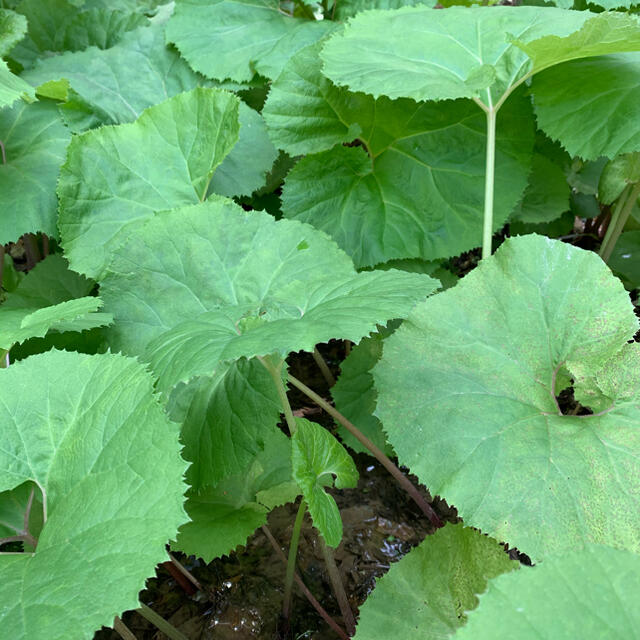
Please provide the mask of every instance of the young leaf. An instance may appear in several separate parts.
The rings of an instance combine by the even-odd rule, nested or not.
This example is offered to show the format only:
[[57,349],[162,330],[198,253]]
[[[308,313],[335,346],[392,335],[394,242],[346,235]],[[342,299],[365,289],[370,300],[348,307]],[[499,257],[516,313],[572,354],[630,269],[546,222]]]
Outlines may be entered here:
[[496,541],[460,524],[454,525],[449,524],[426,539],[398,562],[393,564],[388,573],[377,581],[375,589],[361,608],[355,640],[386,640],[393,637],[411,638],[419,628],[421,640],[439,640],[450,636],[467,621],[465,612],[477,608],[479,594],[484,592],[490,579],[519,568]]
[[317,424],[301,418],[296,418],[297,429],[291,439],[293,477],[299,486],[306,501],[313,523],[330,547],[336,547],[341,543],[343,531],[341,517],[336,503],[333,497],[326,493],[323,487],[334,484],[331,476],[335,476],[335,488],[352,488],[357,485],[358,473],[352,458],[329,431]]
[[5,61],[0,59],[0,108],[13,105],[18,100],[23,100],[27,102],[32,102],[35,98],[35,91],[33,87],[20,78],[12,74]]
[[349,258],[323,234],[308,226],[292,221],[275,221],[270,215],[258,212],[246,213],[231,201],[217,198],[197,206],[167,212],[131,230],[128,242],[115,251],[109,274],[103,281],[101,294],[118,319],[110,340],[113,347],[145,356],[157,373],[161,390],[200,375],[210,376],[220,363],[276,353],[284,357],[293,350],[312,351],[315,345],[337,337],[356,341],[393,317],[404,317],[415,304],[436,289],[439,283],[428,276],[395,271],[356,273]]
[[239,545],[245,543],[248,536],[265,523],[268,511],[276,506],[295,500],[299,492],[291,476],[291,440],[274,426],[263,432],[263,449],[256,454],[245,472],[229,475],[214,487],[209,486],[199,493],[192,491],[188,494],[186,508],[191,520],[180,528],[176,542],[172,546],[190,555],[201,557],[207,562],[229,553]]
[[0,442],[0,491],[6,491],[32,480],[43,494],[45,522],[34,554],[0,555],[0,568],[3,578],[0,587],[0,625],[6,637],[64,639],[87,636],[102,625],[110,625],[115,615],[137,606],[137,594],[157,563],[166,557],[165,545],[186,518],[182,505],[184,463],[180,458],[177,431],[167,419],[153,396],[153,379],[137,361],[114,354],[92,356],[52,351],[0,370]]
[[[33,69],[24,73],[22,77],[35,86],[65,77],[77,96],[73,107],[77,108],[77,101],[81,100],[87,109],[95,112],[96,118],[103,124],[118,124],[132,121],[139,117],[144,109],[159,103],[182,92],[196,88],[205,79],[192,71],[176,52],[165,45],[163,30],[159,27],[146,27],[136,29],[125,35],[117,45],[104,51],[94,46],[85,51],[67,52],[57,56],[40,59]],[[71,113],[71,107],[62,105],[63,114]]]
[[88,296],[94,284],[78,274],[69,271],[65,261],[61,256],[52,255],[35,266],[0,307],[0,349],[9,350],[13,345],[34,337],[42,337],[50,330],[61,331],[81,331],[110,324],[112,320],[112,314],[95,312],[103,305],[100,298]]
[[612,204],[622,193],[627,185],[640,182],[640,152],[625,154],[616,157],[606,164],[602,172],[598,186],[598,199],[605,204]]
[[612,158],[619,154],[640,150],[640,53],[632,52],[591,58],[569,62],[552,68],[536,76],[532,82],[535,110],[539,126],[552,138],[560,141],[570,154],[588,160],[595,160],[601,156]]
[[202,378],[185,388],[177,388],[171,399],[174,407],[170,414],[173,420],[182,423],[181,438],[184,445],[183,457],[191,462],[186,479],[195,492],[200,492],[208,485],[216,485],[223,477],[244,472],[254,460],[256,456],[265,446],[265,439],[280,421],[281,404],[271,376],[257,360],[237,362],[213,372],[211,377]]
[[[442,495],[455,506],[466,523],[520,549],[537,561],[555,550],[566,549],[590,540],[640,550],[640,471],[637,461],[640,448],[637,377],[622,375],[616,384],[602,382],[608,369],[614,377],[620,366],[640,363],[640,345],[626,345],[639,326],[626,292],[602,261],[592,253],[535,235],[508,239],[496,253],[452,288],[423,302],[385,344],[384,356],[373,372],[379,397],[377,413],[401,462],[411,468],[432,493]],[[561,415],[556,398],[568,370],[580,397],[590,395],[606,406],[591,416]]]
[[0,166],[0,208],[3,213],[0,222],[0,244],[17,241],[24,233],[41,231],[53,237],[57,237],[56,216],[57,201],[55,194],[55,188],[65,151],[71,137],[61,120],[54,103],[44,101],[33,104],[20,103],[13,107],[0,110],[0,140],[4,147],[3,162]]
[[167,40],[175,45],[194,70],[208,77],[221,80],[228,78],[240,82],[250,80],[256,71],[269,78],[276,78],[286,62],[296,51],[318,40],[336,26],[329,21],[312,21],[291,17],[280,10],[279,0],[177,0],[175,10],[166,27]]
[[[367,147],[337,146],[326,152],[306,157],[297,164],[287,177],[282,198],[284,215],[309,223],[330,234],[352,258],[357,267],[370,266],[396,258],[420,257],[426,259],[452,256],[479,245],[482,237],[481,225],[485,180],[486,127],[484,114],[469,101],[418,104],[411,100],[392,101],[381,98],[370,105],[381,125],[368,126],[356,111],[341,114],[352,127],[363,129],[359,136]],[[534,139],[534,124],[528,100],[520,96],[508,103],[498,116],[495,230],[502,226],[521,197],[527,182]]]
[[468,624],[455,635],[462,640],[505,640],[513,638],[524,640],[569,640],[575,638],[599,638],[606,640],[635,637],[640,624],[637,602],[640,598],[640,556],[631,552],[590,544],[583,550],[572,550],[559,556],[551,557],[538,566],[498,577],[490,581],[488,591],[480,597],[479,607],[469,615]]
[[60,214],[59,225],[65,252],[73,268],[88,275],[99,275],[104,271],[111,249],[121,243],[133,222],[152,217],[159,211],[204,200],[213,174],[238,139],[238,99],[230,93],[213,89],[196,89],[176,96],[144,111],[137,122],[90,131],[73,139],[59,181]]
[[[331,391],[337,409],[363,432],[371,441],[388,455],[393,455],[393,449],[388,445],[381,422],[373,415],[376,407],[377,394],[371,370],[379,360],[382,354],[383,342],[381,334],[377,333],[365,338],[354,347],[348,357],[341,363],[341,373]],[[338,426],[338,433],[345,444],[355,451],[361,453],[371,454],[355,437],[342,426]]]

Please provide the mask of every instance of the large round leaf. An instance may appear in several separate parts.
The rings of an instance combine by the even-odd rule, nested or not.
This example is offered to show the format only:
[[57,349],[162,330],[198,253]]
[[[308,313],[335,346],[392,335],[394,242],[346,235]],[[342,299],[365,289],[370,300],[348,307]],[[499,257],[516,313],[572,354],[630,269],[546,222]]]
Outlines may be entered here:
[[534,78],[532,86],[536,114],[540,128],[552,138],[560,141],[570,154],[589,160],[594,160],[601,156],[614,157],[618,154],[640,150],[640,51],[591,58],[569,62],[550,69]]
[[94,356],[52,351],[0,370],[0,492],[33,480],[43,496],[45,522],[34,554],[0,555],[0,626],[5,637],[56,640],[84,639],[102,625],[110,625],[115,615],[137,606],[137,594],[157,563],[166,557],[165,545],[186,517],[182,507],[184,462],[180,459],[177,426],[169,422],[153,395],[153,379],[137,361],[113,353]]
[[275,221],[270,215],[260,212],[246,213],[236,204],[222,198],[164,213],[132,230],[128,242],[117,250],[101,290],[107,309],[114,312],[117,322],[111,334],[112,347],[134,354],[145,354],[159,378],[159,385],[163,390],[196,376],[211,376],[218,364],[244,357],[264,356],[276,352],[284,357],[293,350],[312,351],[316,343],[339,337],[356,341],[393,317],[404,317],[416,303],[434,291],[439,282],[427,276],[396,271],[356,273],[351,260],[323,233],[295,221]]
[[455,639],[487,640],[573,640],[577,638],[607,640],[637,637],[640,626],[640,614],[637,604],[640,599],[640,556],[632,553],[596,545],[588,545],[585,549],[550,558],[537,567],[498,577],[490,581],[487,593],[481,595],[479,607],[469,615],[468,624],[456,634]]
[[[454,504],[465,521],[539,560],[553,550],[575,547],[588,540],[640,550],[640,378],[640,344],[626,344],[639,327],[625,289],[596,254],[535,235],[507,240],[497,253],[453,287],[423,302],[385,344],[383,359],[374,370],[378,396],[378,414],[399,457],[431,490]],[[578,399],[596,410],[592,416],[562,415],[555,398],[571,375]]]
[[392,566],[387,574],[377,581],[375,589],[361,608],[355,640],[387,640],[395,636],[408,639],[418,637],[422,640],[440,640],[451,635],[466,622],[465,612],[475,608],[478,602],[477,595],[485,590],[489,579],[518,568],[496,541],[460,524],[448,525],[428,537],[416,548]]
[[124,240],[130,223],[151,217],[158,211],[198,202],[205,199],[213,174],[238,139],[238,99],[230,93],[213,89],[195,89],[189,92],[180,94],[144,111],[135,123],[100,128],[75,137],[68,150],[67,160],[62,169],[58,189],[60,200],[60,230],[65,251],[72,268],[88,275],[99,275],[105,268],[109,258],[109,250]]
[[56,218],[57,202],[55,188],[65,151],[71,136],[62,121],[55,104],[48,102],[27,104],[20,102],[15,107],[0,110],[0,141],[4,146],[4,161],[0,166],[0,207],[2,214],[0,221],[0,244],[16,241],[25,233],[41,231],[53,237],[57,237]]

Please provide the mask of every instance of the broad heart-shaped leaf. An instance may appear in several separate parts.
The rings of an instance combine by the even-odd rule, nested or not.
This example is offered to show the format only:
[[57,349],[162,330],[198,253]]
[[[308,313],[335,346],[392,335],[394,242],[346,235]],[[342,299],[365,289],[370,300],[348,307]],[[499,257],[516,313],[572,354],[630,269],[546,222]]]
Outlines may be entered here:
[[27,28],[27,22],[24,16],[10,10],[2,8],[0,11],[0,57],[5,57],[16,44],[23,38]]
[[272,216],[261,212],[246,213],[232,201],[218,198],[199,205],[166,212],[130,230],[128,243],[117,249],[100,291],[107,307],[118,319],[111,333],[111,345],[128,353],[144,354],[158,376],[158,387],[164,390],[197,376],[211,376],[219,363],[275,353],[283,357],[296,350],[312,351],[315,344],[334,338],[346,338],[355,342],[392,318],[405,316],[413,306],[436,289],[439,283],[428,276],[395,271],[356,273],[351,260],[323,233],[295,221],[275,221]]
[[569,210],[569,201],[571,191],[562,167],[540,153],[533,155],[532,169],[528,185],[524,193],[522,200],[511,215],[512,218],[527,223],[539,223],[548,222],[557,218],[565,211]]
[[640,623],[640,616],[637,604],[640,599],[640,555],[599,545],[588,544],[585,549],[551,557],[536,567],[497,577],[489,582],[488,592],[480,596],[479,607],[469,615],[468,624],[455,635],[456,640],[505,640],[515,638],[523,640],[571,640],[577,638],[595,638],[606,640],[636,637]]
[[617,242],[608,263],[610,267],[615,273],[619,274],[630,289],[640,288],[640,231],[636,230],[622,233]]
[[[382,335],[377,333],[365,338],[354,347],[348,357],[340,365],[341,373],[331,391],[337,410],[359,428],[371,441],[388,455],[394,455],[393,450],[388,444],[381,424],[377,417],[373,415],[376,407],[377,394],[371,370],[379,360],[382,354],[383,344]],[[338,426],[338,432],[344,443],[356,452],[371,454],[364,446],[342,426]]]
[[[284,216],[307,222],[330,234],[352,258],[357,267],[371,266],[397,258],[421,258],[430,260],[455,255],[481,244],[482,215],[484,196],[486,140],[484,114],[470,101],[418,104],[410,100],[392,101],[381,97],[375,105],[378,125],[372,130],[372,138],[367,138],[369,154],[363,147],[337,146],[326,152],[309,156],[300,161],[287,177],[282,198]],[[534,126],[529,102],[521,95],[508,102],[498,115],[494,227],[500,228],[520,199],[527,183],[534,139]],[[354,114],[354,125],[360,118]]]
[[39,486],[44,496],[46,519],[35,554],[0,555],[0,626],[5,637],[62,640],[86,638],[101,625],[111,625],[115,615],[137,606],[137,594],[157,563],[166,557],[165,544],[186,519],[182,504],[185,487],[181,479],[187,465],[180,459],[177,426],[169,422],[153,395],[153,379],[137,361],[112,353],[93,356],[54,351],[33,357],[0,371],[0,491],[9,490],[31,480]]
[[184,445],[183,457],[191,463],[186,477],[189,484],[195,492],[200,492],[208,485],[216,485],[222,478],[241,473],[265,446],[265,440],[280,421],[281,406],[277,391],[269,372],[256,360],[242,360],[214,372],[214,376],[202,378],[187,386],[177,388],[171,398],[172,409],[170,415],[173,420],[182,424],[181,439]]
[[68,151],[66,163],[62,167],[58,190],[60,201],[59,227],[66,255],[74,270],[93,276],[101,274],[106,267],[110,251],[127,237],[131,223],[154,216],[156,212],[187,204],[197,203],[205,198],[213,173],[238,139],[238,98],[223,90],[198,88],[189,92],[180,94],[144,111],[135,123],[106,127],[74,137]]
[[56,220],[56,210],[57,204],[55,188],[60,168],[64,160],[64,154],[71,136],[62,121],[54,103],[47,101],[32,104],[20,103],[13,107],[0,110],[0,140],[3,144],[6,163],[0,164],[0,207],[2,214],[0,221],[0,244],[16,241],[25,233],[41,231],[53,237],[57,237]]
[[361,608],[355,640],[386,640],[393,637],[404,638],[420,637],[425,640],[439,640],[450,636],[466,622],[466,612],[477,607],[478,597],[486,588],[488,580],[518,568],[496,541],[460,524],[448,525],[438,530],[391,567],[388,573],[378,580],[372,593]]
[[589,160],[594,160],[601,156],[612,158],[619,154],[640,150],[640,52],[631,52],[573,61],[551,68],[536,76],[532,82],[535,110],[539,126],[552,138],[560,141],[570,154]]
[[[640,417],[638,377],[630,373],[640,365],[640,345],[626,345],[639,327],[626,291],[596,254],[535,235],[508,239],[495,255],[461,280],[456,286],[423,302],[385,344],[383,358],[373,371],[378,391],[378,414],[401,463],[407,465],[431,491],[455,505],[464,521],[530,555],[536,561],[552,552],[592,541],[640,550]],[[555,397],[568,370],[583,397],[588,392],[606,407],[589,416],[561,415]]]
[[[491,108],[514,86],[526,77],[551,65],[577,58],[638,49],[640,45],[640,24],[632,17],[619,14],[597,14],[545,7],[453,7],[435,12],[426,7],[406,7],[396,11],[363,13],[349,22],[343,33],[334,35],[325,46],[322,56],[325,62],[324,72],[335,83],[378,96],[409,97],[418,100],[437,100],[457,98],[476,98]],[[550,42],[545,36],[555,36]]]
[[323,487],[334,484],[332,476],[335,476],[335,488],[352,488],[357,485],[358,473],[352,458],[333,435],[322,426],[302,418],[296,418],[297,431],[291,437],[293,477],[299,486],[306,501],[313,523],[329,546],[336,548],[342,540],[343,527],[338,507],[333,497],[326,493]]
[[192,491],[187,496],[186,509],[191,520],[180,528],[174,548],[202,558],[207,562],[230,552],[242,543],[260,526],[265,524],[268,511],[276,506],[296,499],[299,491],[292,479],[291,462],[291,440],[274,426],[263,434],[264,441],[261,450],[255,456],[249,468],[244,472],[228,476],[215,487],[209,487],[198,494]]
[[[125,35],[117,45],[105,50],[93,46],[85,51],[67,52],[57,56],[40,59],[33,69],[22,76],[35,87],[51,80],[67,79],[78,97],[102,124],[119,124],[132,121],[139,117],[143,110],[184,91],[194,89],[205,79],[193,72],[174,50],[166,46],[162,27],[137,28]],[[71,109],[63,107],[63,113]]]
[[240,82],[250,80],[256,71],[269,78],[276,78],[291,55],[301,48],[318,40],[336,26],[329,21],[312,21],[290,17],[280,10],[278,0],[177,0],[175,10],[166,27],[167,40],[175,45],[194,70],[214,79],[223,80],[227,78]]
[[81,331],[110,324],[112,320],[111,314],[95,312],[103,305],[100,298],[88,296],[95,284],[85,278],[68,270],[66,262],[60,255],[51,255],[35,266],[0,307],[0,349],[8,350],[14,345],[35,337],[42,337],[49,331]]

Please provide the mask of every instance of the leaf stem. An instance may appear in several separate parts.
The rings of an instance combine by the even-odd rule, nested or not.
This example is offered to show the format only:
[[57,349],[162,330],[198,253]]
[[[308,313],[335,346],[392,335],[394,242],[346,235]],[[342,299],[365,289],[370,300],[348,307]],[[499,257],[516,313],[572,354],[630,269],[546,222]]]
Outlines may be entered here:
[[295,569],[298,548],[302,525],[306,511],[306,501],[302,499],[299,506],[294,525],[291,538],[287,563],[282,614],[288,625],[290,619],[291,603],[291,598]]
[[599,253],[604,262],[608,262],[614,249],[618,239],[622,232],[636,201],[640,196],[640,182],[627,185],[619,197],[613,212],[611,221],[608,228],[601,246]]
[[200,591],[204,591],[200,582],[175,558],[173,554],[169,552],[168,555],[172,564],[177,568],[180,573],[186,577],[194,586],[194,587]]
[[0,139],[0,149],[2,160],[2,164],[5,165],[6,165],[6,152],[4,144]]
[[289,430],[291,435],[295,433],[297,428],[295,420],[287,395],[286,389],[281,374],[284,361],[280,360],[279,364],[274,366],[268,357],[262,357],[258,356],[258,360],[260,361],[270,374],[275,384]]
[[331,405],[303,383],[288,373],[288,381],[302,392],[348,430],[387,470],[405,490],[435,527],[442,527],[443,523],[433,509],[413,484],[388,457],[351,422]]
[[347,632],[350,636],[355,635],[356,624],[352,609],[349,604],[347,596],[334,558],[333,551],[328,547],[321,534],[318,533],[318,540],[325,562],[334,594],[338,602],[345,624]]
[[327,364],[325,360],[319,351],[316,346],[313,352],[313,357],[315,361],[327,383],[329,387],[333,386],[335,383],[335,379]]
[[172,640],[190,640],[172,625],[149,607],[143,603],[139,603],[142,605],[136,611],[143,617],[154,625],[159,630],[166,635]]
[[4,272],[4,267],[5,249],[4,245],[0,244],[0,292],[2,289],[3,278]]
[[132,633],[120,618],[117,615],[114,620],[113,628],[123,640],[137,640],[136,636]]
[[[343,640],[348,640],[349,637],[346,633],[335,621],[322,606],[305,585],[298,573],[294,571],[294,579],[307,599],[325,621],[339,636]],[[286,564],[287,560],[277,542],[266,525],[261,526],[263,532],[282,561]]]
[[493,222],[494,194],[495,168],[495,152],[496,130],[497,110],[494,108],[486,109],[487,135],[485,182],[484,218],[483,225],[482,259],[490,257],[492,250]]

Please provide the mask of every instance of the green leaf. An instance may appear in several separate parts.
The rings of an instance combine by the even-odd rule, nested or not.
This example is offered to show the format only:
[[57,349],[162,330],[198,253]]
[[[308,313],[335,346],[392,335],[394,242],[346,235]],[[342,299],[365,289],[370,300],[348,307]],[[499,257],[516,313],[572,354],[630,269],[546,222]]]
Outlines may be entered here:
[[166,27],[167,40],[175,45],[194,70],[208,77],[221,80],[227,78],[240,82],[250,80],[256,71],[269,78],[277,77],[290,56],[303,47],[318,40],[336,26],[329,21],[312,21],[290,17],[280,10],[278,0],[177,0],[175,10]]
[[314,345],[336,337],[356,341],[393,317],[403,317],[419,301],[438,287],[437,281],[424,275],[393,271],[356,274],[350,259],[322,233],[298,222],[274,220],[270,215],[258,212],[246,213],[230,200],[218,199],[166,213],[130,230],[128,242],[114,252],[115,257],[102,284],[101,295],[117,319],[110,341],[113,348],[144,355],[158,376],[159,387],[164,390],[198,375],[211,376],[219,363],[278,352],[283,357],[295,350],[313,351]]
[[211,377],[201,378],[189,386],[177,388],[172,399],[176,408],[171,412],[172,419],[182,423],[181,439],[184,445],[183,457],[191,463],[187,475],[187,481],[197,493],[209,485],[215,485],[224,477],[240,473],[253,463],[255,456],[265,447],[265,439],[278,424],[281,410],[280,400],[270,375],[257,360],[241,361],[215,371]]
[[75,96],[70,105],[62,105],[63,116],[79,108],[79,102],[95,114],[95,118],[102,124],[118,124],[132,121],[139,117],[143,110],[187,90],[195,89],[204,79],[193,72],[175,51],[165,45],[163,30],[159,27],[144,27],[126,34],[116,46],[105,50],[92,47],[85,51],[69,52],[53,57],[41,59],[34,68],[22,75],[32,84],[41,85],[48,81],[66,78],[75,92]]
[[0,307],[0,349],[9,350],[13,345],[34,337],[43,337],[49,330],[64,331],[81,331],[110,324],[112,320],[111,314],[95,312],[103,305],[100,298],[88,296],[94,285],[83,277],[68,270],[65,261],[61,256],[52,255],[36,265]]
[[262,116],[242,102],[240,102],[238,115],[240,127],[238,142],[216,172],[211,181],[209,192],[231,197],[248,195],[265,184],[267,175],[278,156],[278,152],[270,140]]
[[640,598],[640,556],[629,552],[596,545],[589,545],[583,550],[570,552],[550,558],[538,566],[498,577],[490,581],[487,593],[480,595],[480,606],[469,615],[468,624],[459,631],[455,638],[479,640],[498,640],[516,638],[524,640],[570,640],[576,638],[598,638],[604,640],[634,637],[640,624],[637,602]]
[[629,184],[640,183],[640,153],[636,152],[631,154],[626,154],[616,157],[605,165],[598,186],[598,196],[601,202],[605,204],[612,204],[622,193]]
[[23,541],[24,550],[32,553],[35,549],[30,542],[31,538],[37,539],[41,532],[43,524],[43,514],[42,492],[33,482],[29,481],[11,490],[0,493],[0,545],[4,539],[19,536],[31,536]]
[[569,62],[550,69],[535,77],[532,82],[535,110],[539,126],[552,138],[560,141],[571,155],[576,155],[588,160],[594,160],[601,156],[612,158],[619,154],[640,150],[640,53],[635,52],[603,56]]
[[640,288],[640,231],[635,231],[628,231],[621,234],[609,259],[608,263],[611,269],[621,276],[630,289]]
[[[381,422],[373,414],[376,407],[377,395],[371,370],[379,360],[382,354],[383,342],[382,335],[377,333],[369,337],[364,338],[358,345],[354,347],[349,355],[341,364],[341,373],[331,390],[331,394],[335,402],[335,407],[377,446],[388,455],[394,456],[393,448],[388,445]],[[338,434],[345,444],[358,453],[372,454],[355,437],[342,426],[338,426]]]
[[[377,413],[401,463],[407,465],[434,494],[441,495],[456,507],[464,522],[516,547],[536,561],[554,551],[578,546],[587,541],[610,543],[634,550],[640,549],[640,469],[637,461],[640,450],[638,377],[621,375],[616,388],[599,381],[608,367],[614,373],[630,358],[640,367],[640,345],[626,345],[639,327],[626,291],[598,256],[569,245],[535,235],[508,239],[495,254],[450,289],[423,302],[385,343],[384,356],[373,372],[379,397]],[[560,414],[555,396],[563,387],[555,383],[569,371],[583,397],[588,390],[596,399],[609,398],[604,410],[585,417]]]
[[229,553],[242,543],[260,526],[265,524],[268,511],[278,505],[295,500],[299,491],[291,479],[291,441],[278,428],[273,427],[264,433],[263,449],[256,454],[251,464],[244,473],[238,473],[228,476],[215,487],[209,487],[200,493],[189,492],[186,506],[187,512],[191,520],[180,528],[176,542],[172,544],[173,548],[201,557],[207,562]]
[[335,11],[334,16],[336,20],[344,20],[354,16],[361,11],[375,9],[396,9],[405,6],[409,6],[422,5],[430,7],[434,7],[437,3],[432,0],[338,0],[335,4]]
[[335,475],[335,488],[352,488],[357,485],[358,473],[352,458],[329,431],[317,424],[301,418],[296,418],[297,428],[291,439],[293,477],[301,489],[314,525],[322,535],[328,545],[335,548],[341,543],[343,530],[341,518],[335,499],[323,490],[326,485],[332,486]]
[[115,615],[137,606],[137,594],[157,563],[166,558],[165,544],[186,518],[182,507],[185,463],[180,459],[177,429],[165,417],[153,394],[153,379],[137,361],[114,354],[92,356],[52,351],[0,370],[0,442],[0,491],[6,491],[32,480],[42,490],[46,520],[34,554],[0,555],[0,569],[3,579],[0,585],[0,625],[8,638],[44,638],[55,640],[89,636],[102,625],[111,625]]
[[0,224],[0,244],[15,241],[24,233],[41,231],[53,237],[57,237],[56,218],[57,203],[55,188],[65,151],[71,137],[61,120],[55,105],[49,102],[40,102],[33,104],[20,103],[9,109],[0,109],[0,140],[3,144],[6,163],[0,165],[0,204],[3,214]]
[[388,573],[377,581],[375,589],[361,608],[355,640],[385,640],[393,637],[412,638],[418,629],[421,640],[433,640],[449,637],[466,622],[466,612],[477,607],[479,595],[485,590],[490,579],[518,568],[496,541],[460,524],[448,525],[438,530],[391,567]]
[[[391,101],[381,97],[375,105],[378,125],[366,139],[369,155],[365,147],[338,146],[326,152],[306,157],[289,173],[283,191],[283,215],[309,223],[330,234],[353,259],[357,267],[370,266],[393,259],[418,257],[429,260],[456,255],[481,244],[481,225],[484,197],[486,138],[485,116],[475,105],[467,101],[418,104],[409,100]],[[528,100],[521,96],[509,102],[499,115],[496,148],[496,191],[494,227],[500,229],[521,197],[529,174],[534,127]]]
[[521,202],[510,216],[522,222],[535,224],[552,221],[569,209],[570,189],[564,171],[559,165],[536,152],[533,157],[532,170],[528,185],[525,191]]
[[25,17],[13,11],[2,8],[0,10],[0,57],[5,57],[11,50],[24,36],[27,30],[27,22]]
[[230,93],[213,89],[195,89],[189,92],[180,94],[144,111],[135,123],[106,127],[74,137],[69,147],[66,163],[62,167],[58,190],[60,202],[59,227],[66,255],[72,267],[80,272],[95,276],[104,272],[111,250],[126,238],[133,222],[152,217],[159,211],[203,200],[214,172],[238,139],[238,99]]
[[35,98],[35,91],[33,87],[20,78],[11,73],[6,63],[0,59],[0,108],[13,105],[17,100],[23,100],[27,102],[32,102]]
[[377,96],[384,94],[392,98],[409,97],[419,101],[464,98],[474,98],[492,108],[515,87],[531,75],[549,66],[577,58],[639,49],[640,43],[640,24],[632,17],[621,14],[597,14],[545,7],[470,7],[453,7],[435,12],[425,7],[407,7],[393,11],[366,12],[349,21],[343,33],[332,36],[323,50],[324,72],[334,83]]

